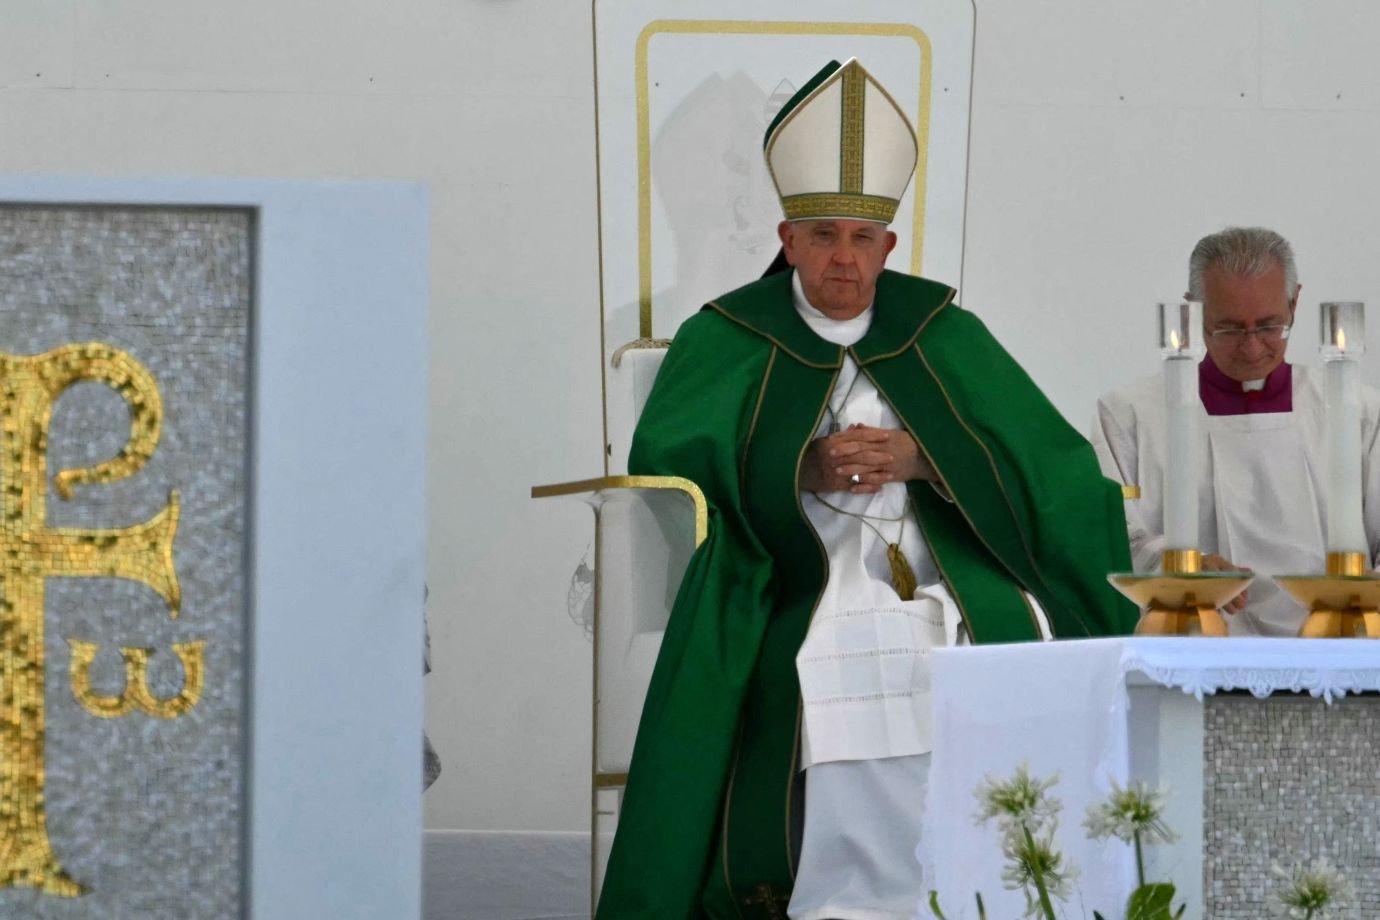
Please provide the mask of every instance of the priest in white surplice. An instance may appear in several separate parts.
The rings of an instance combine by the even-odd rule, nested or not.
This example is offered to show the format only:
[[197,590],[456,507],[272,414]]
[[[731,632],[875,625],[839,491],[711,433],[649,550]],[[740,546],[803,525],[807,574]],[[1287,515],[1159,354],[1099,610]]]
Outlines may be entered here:
[[[1200,240],[1189,259],[1189,297],[1202,301],[1207,355],[1199,370],[1203,436],[1199,448],[1199,545],[1206,570],[1246,569],[1267,574],[1321,574],[1326,562],[1325,405],[1320,375],[1284,360],[1300,289],[1292,248],[1279,234],[1260,228],[1230,228]],[[1137,571],[1154,571],[1166,546],[1163,530],[1163,492],[1165,417],[1162,380],[1157,374],[1110,393],[1099,400],[1092,438],[1105,474],[1141,489],[1141,497],[1126,504],[1130,543]],[[1294,636],[1304,621],[1305,611],[1274,584],[1263,580],[1225,607],[1230,634]],[[1370,565],[1374,565],[1380,548],[1380,463],[1376,455],[1380,392],[1362,386],[1363,516]]]

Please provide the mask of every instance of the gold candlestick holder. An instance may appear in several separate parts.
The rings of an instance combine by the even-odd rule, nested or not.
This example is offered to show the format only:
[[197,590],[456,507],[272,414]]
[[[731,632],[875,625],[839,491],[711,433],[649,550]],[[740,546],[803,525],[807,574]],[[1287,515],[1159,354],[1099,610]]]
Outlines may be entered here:
[[1108,579],[1117,590],[1141,607],[1143,612],[1134,633],[1138,636],[1180,636],[1196,634],[1225,637],[1227,633],[1226,622],[1218,608],[1244,590],[1254,578],[1254,574],[1238,572],[1205,572],[1201,570],[1201,556],[1198,550],[1165,550],[1162,556],[1162,572],[1154,574],[1122,573],[1109,574]]
[[1327,557],[1327,574],[1310,576],[1274,576],[1275,582],[1309,611],[1298,635],[1303,638],[1380,638],[1380,576],[1368,571],[1366,556],[1362,553],[1329,553]]

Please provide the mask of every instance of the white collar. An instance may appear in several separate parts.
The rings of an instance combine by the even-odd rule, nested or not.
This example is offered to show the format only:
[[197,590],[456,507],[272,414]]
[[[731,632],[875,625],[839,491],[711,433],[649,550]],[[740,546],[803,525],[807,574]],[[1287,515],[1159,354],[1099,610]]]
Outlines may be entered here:
[[830,318],[807,301],[798,273],[792,270],[792,297],[795,309],[815,334],[829,342],[847,347],[855,344],[864,337],[869,328],[873,314],[873,305],[869,304],[867,308],[856,317],[841,320]]

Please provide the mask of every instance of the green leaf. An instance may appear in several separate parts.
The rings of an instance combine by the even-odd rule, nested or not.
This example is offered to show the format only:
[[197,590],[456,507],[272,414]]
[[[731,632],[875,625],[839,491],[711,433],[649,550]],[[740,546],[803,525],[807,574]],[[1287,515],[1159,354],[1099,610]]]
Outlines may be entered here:
[[1093,911],[1094,920],[1106,920],[1098,911]]
[[938,894],[937,890],[930,890],[929,905],[932,912],[939,920],[947,920],[939,905]]
[[979,920],[986,920],[985,906],[980,892],[975,892],[975,896]]
[[1142,886],[1132,893],[1127,904],[1127,920],[1174,920],[1171,910],[1171,906],[1175,891],[1174,885],[1166,883],[1156,883]]

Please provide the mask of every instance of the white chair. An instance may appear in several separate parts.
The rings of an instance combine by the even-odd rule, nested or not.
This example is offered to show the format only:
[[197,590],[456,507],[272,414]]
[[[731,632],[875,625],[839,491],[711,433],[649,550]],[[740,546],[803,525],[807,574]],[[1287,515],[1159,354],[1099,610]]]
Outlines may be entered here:
[[[691,554],[707,535],[707,505],[696,483],[677,477],[617,475],[532,488],[532,497],[575,496],[594,510],[593,743],[591,778],[591,912],[596,904],[627,777],[642,707],[674,599]],[[619,469],[624,471],[632,432],[665,352],[666,343],[658,342],[618,350],[608,376],[609,440]]]

